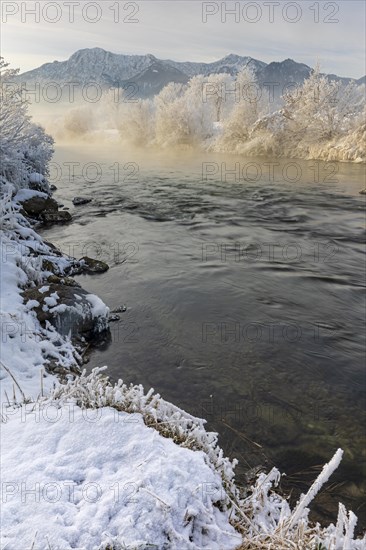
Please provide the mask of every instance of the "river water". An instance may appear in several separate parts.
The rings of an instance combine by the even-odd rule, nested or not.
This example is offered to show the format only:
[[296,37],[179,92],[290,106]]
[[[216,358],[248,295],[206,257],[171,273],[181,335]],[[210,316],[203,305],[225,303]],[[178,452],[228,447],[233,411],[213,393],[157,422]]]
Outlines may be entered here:
[[[111,266],[107,273],[77,278],[87,290],[99,295],[111,309],[124,304],[128,307],[111,326],[112,339],[92,351],[87,368],[107,364],[112,378],[145,385],[186,410],[208,420],[208,428],[217,431],[226,454],[239,459],[238,482],[244,482],[247,469],[275,465],[288,474],[283,483],[283,491],[291,490],[294,499],[316,476],[321,465],[341,446],[345,452],[343,463],[325,493],[315,501],[314,518],[335,521],[337,500],[342,500],[360,516],[365,515],[365,482],[361,480],[365,461],[365,414],[364,327],[365,315],[364,196],[358,192],[365,187],[364,166],[306,161],[243,158],[208,154],[125,151],[115,144],[81,144],[57,146],[51,178],[58,188],[54,197],[73,213],[73,223],[43,230],[43,236],[76,258],[85,255],[104,260]],[[73,207],[71,199],[78,195],[93,199],[89,204]]]

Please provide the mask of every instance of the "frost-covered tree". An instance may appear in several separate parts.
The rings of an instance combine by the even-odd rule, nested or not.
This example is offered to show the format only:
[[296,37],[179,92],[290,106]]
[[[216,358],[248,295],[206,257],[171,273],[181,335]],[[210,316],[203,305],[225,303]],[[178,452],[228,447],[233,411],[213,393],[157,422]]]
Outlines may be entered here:
[[193,140],[192,129],[190,123],[190,109],[186,102],[185,93],[185,88],[182,84],[170,83],[162,89],[160,93],[154,98],[155,124],[155,141],[158,145],[167,146],[167,145],[174,146],[187,144]]
[[213,110],[212,118],[214,122],[218,122],[222,121],[230,110],[234,102],[236,93],[235,91],[234,80],[229,74],[223,73],[211,74],[205,80],[202,91],[202,99],[203,103],[207,103]]
[[360,86],[352,82],[346,85],[341,82],[332,81],[320,74],[318,66],[301,86],[283,96],[284,106],[277,111],[260,117],[253,124],[249,130],[247,146],[241,152],[260,154],[269,154],[283,157],[320,158],[327,160],[361,160],[366,158],[365,146],[358,138],[362,133],[362,126],[366,122],[362,114],[365,103],[364,98],[364,86]]
[[349,130],[353,119],[362,108],[363,99],[361,89],[353,81],[346,86],[339,82],[331,81],[326,77],[321,75],[318,66],[298,90],[283,95],[284,103],[283,114],[287,122],[286,127],[288,140],[299,142],[304,146],[331,140]]
[[11,69],[4,59],[0,57],[0,153],[1,157],[0,172],[1,178],[14,184],[18,187],[27,186],[30,174],[34,172],[40,173],[46,176],[48,172],[48,165],[53,152],[53,139],[44,132],[43,128],[33,123],[28,112],[28,102],[24,97],[21,90],[16,83],[16,77],[19,71],[18,69]]
[[234,102],[230,111],[222,123],[222,133],[218,140],[220,149],[233,150],[240,148],[240,145],[248,141],[252,128],[259,118],[263,115],[265,108],[262,91],[259,86],[254,72],[250,68],[246,67],[238,73],[235,82],[235,88],[237,92]]
[[122,140],[133,145],[140,146],[148,145],[152,143],[153,130],[155,123],[155,116],[153,106],[151,100],[140,100],[135,103],[125,103],[120,106],[116,123],[116,127],[120,134]]
[[64,118],[64,128],[68,136],[81,137],[87,134],[94,129],[94,112],[90,106],[83,106],[81,107],[77,107],[68,111]]

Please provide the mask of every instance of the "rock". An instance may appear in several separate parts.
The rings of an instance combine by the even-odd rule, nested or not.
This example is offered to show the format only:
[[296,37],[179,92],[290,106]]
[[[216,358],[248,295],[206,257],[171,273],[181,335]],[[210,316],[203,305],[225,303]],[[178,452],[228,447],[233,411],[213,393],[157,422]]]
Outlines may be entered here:
[[62,256],[62,252],[52,243],[46,240],[42,241],[52,250],[53,254],[53,255],[60,256],[58,257]]
[[68,286],[78,287],[82,286],[80,284],[70,277],[61,277],[54,274],[48,277],[47,280],[48,283],[60,284]]
[[36,195],[20,203],[25,211],[29,216],[37,217],[46,211],[53,212],[57,212],[58,206],[56,201],[50,197],[46,195],[42,196],[40,193],[40,195]]
[[82,267],[83,272],[90,273],[102,273],[108,270],[109,268],[108,264],[100,260],[93,259],[86,256],[83,256],[79,261],[83,264]]
[[44,192],[48,194],[50,192],[50,188],[45,178],[42,174],[34,172],[34,173],[29,174],[29,188],[38,191]]
[[50,184],[50,191],[53,192],[54,192],[58,189],[56,185],[52,184],[51,186]]
[[112,310],[112,313],[116,313],[125,312],[127,310],[127,306],[123,305],[120,306]]
[[[82,288],[76,288],[73,286],[51,282],[50,284],[44,285],[40,285],[34,288],[26,289],[22,294],[25,303],[31,300],[35,300],[40,304],[33,308],[41,325],[45,327],[47,321],[56,328],[59,333],[64,336],[71,334],[72,340],[79,340],[83,338],[88,341],[99,338],[105,332],[109,332],[108,325],[108,310],[101,301],[95,296],[90,294]],[[49,286],[46,291],[40,293],[40,289]]]
[[75,197],[72,201],[75,206],[86,204],[90,202],[91,202],[92,199],[84,197]]
[[366,189],[364,189],[359,192],[359,193],[363,195],[366,195]]
[[110,315],[109,318],[109,322],[115,322],[120,320],[120,316],[115,314],[114,315]]
[[64,210],[63,211],[59,211],[55,210],[57,211],[45,211],[39,216],[43,223],[48,225],[49,224],[67,223],[71,221],[72,219],[71,215],[68,211]]

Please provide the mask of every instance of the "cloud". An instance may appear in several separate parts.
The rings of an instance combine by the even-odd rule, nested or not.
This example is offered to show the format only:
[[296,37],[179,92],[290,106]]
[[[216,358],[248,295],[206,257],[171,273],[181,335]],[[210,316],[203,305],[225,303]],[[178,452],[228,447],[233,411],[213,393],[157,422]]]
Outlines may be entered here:
[[[40,12],[39,22],[34,21],[36,16],[21,12],[24,4],[30,9],[36,2],[18,2],[19,11],[5,21],[3,16],[3,56],[24,71],[49,61],[66,59],[78,49],[97,46],[118,53],[140,54],[151,53],[161,58],[179,60],[212,61],[232,52],[257,58],[267,62],[291,57],[297,61],[312,65],[320,58],[323,71],[358,78],[364,74],[364,55],[362,46],[365,39],[364,21],[365,5],[358,1],[336,2],[312,2],[305,0],[298,2],[223,2],[171,1],[113,2],[108,0],[89,2],[83,0],[75,10],[73,23],[70,17],[70,11],[65,2],[58,2],[61,16],[59,22],[49,22],[57,15],[56,11]],[[99,6],[100,20],[91,22],[98,14],[93,4]],[[238,4],[241,9],[236,13],[227,13]],[[216,13],[204,17],[208,9]],[[272,16],[268,4],[273,4]]]

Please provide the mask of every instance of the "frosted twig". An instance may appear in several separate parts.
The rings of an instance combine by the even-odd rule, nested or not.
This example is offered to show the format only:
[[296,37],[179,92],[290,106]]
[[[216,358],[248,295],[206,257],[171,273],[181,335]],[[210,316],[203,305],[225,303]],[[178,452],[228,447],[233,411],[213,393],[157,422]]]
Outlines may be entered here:
[[301,497],[289,521],[286,531],[296,525],[300,519],[305,509],[308,505],[314,498],[321,488],[328,480],[333,473],[338,467],[341,461],[343,454],[343,449],[338,449],[333,457],[329,462],[325,464],[321,472],[306,494]]

